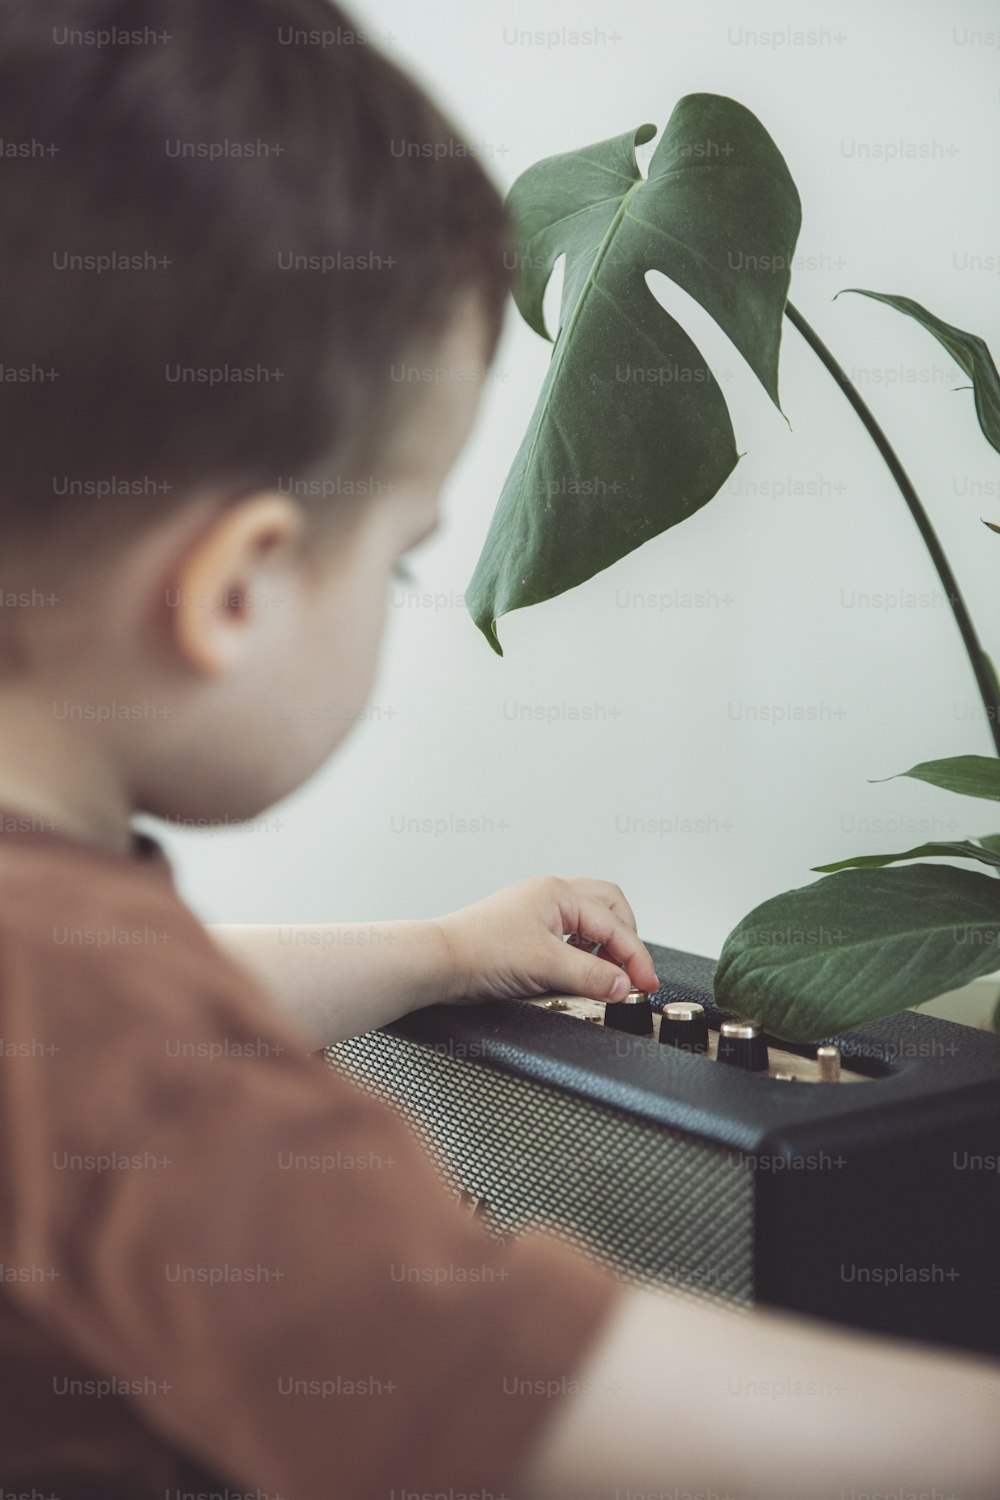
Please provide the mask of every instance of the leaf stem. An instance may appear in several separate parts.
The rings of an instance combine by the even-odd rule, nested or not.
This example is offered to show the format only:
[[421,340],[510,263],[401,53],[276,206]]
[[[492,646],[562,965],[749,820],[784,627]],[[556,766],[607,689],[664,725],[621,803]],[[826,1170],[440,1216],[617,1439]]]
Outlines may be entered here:
[[815,331],[793,304],[787,302],[785,314],[829,372],[859,417],[880,452],[908,507],[926,546],[950,605],[974,673],[989,725],[996,753],[1000,755],[1000,691],[990,662],[983,649],[949,561],[910,479],[889,440],[870,409],[837,361]]

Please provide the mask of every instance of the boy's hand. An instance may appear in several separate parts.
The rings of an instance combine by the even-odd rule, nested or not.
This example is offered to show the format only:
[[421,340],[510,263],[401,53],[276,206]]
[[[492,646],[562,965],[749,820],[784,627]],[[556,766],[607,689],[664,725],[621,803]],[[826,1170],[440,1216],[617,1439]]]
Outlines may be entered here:
[[[634,915],[619,886],[600,880],[538,877],[512,886],[436,921],[448,948],[452,981],[444,998],[450,1002],[467,1003],[537,995],[553,990],[582,995],[598,1001],[619,1000],[633,987],[652,993],[660,987],[649,953],[638,937]],[[595,955],[586,950],[599,942],[601,946]]]

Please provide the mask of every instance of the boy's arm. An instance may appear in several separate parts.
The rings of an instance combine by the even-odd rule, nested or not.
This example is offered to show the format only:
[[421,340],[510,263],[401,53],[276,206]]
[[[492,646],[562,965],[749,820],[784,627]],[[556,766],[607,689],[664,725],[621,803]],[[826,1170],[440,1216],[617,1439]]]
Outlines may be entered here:
[[561,1408],[535,1452],[522,1500],[606,1500],[613,1495],[711,1495],[725,1500],[846,1500],[855,1495],[935,1496],[952,1500],[991,1500],[1000,1490],[1000,1369],[980,1360],[862,1336],[766,1311],[736,1317],[662,1293],[631,1293],[577,1375],[577,1394]]
[[416,1009],[450,998],[449,952],[437,922],[416,920],[359,924],[328,924],[293,926],[212,926],[207,931],[257,982],[310,1039],[314,1049],[383,1026]]
[[[217,926],[209,929],[215,940],[261,984],[318,1048],[384,1025],[428,1004],[508,999],[560,989],[599,1000],[620,999],[631,985],[653,992],[660,986],[648,952],[637,937],[635,917],[618,885],[597,880],[542,877],[518,883],[459,911],[436,920],[302,926]],[[585,950],[601,943],[598,956]]]

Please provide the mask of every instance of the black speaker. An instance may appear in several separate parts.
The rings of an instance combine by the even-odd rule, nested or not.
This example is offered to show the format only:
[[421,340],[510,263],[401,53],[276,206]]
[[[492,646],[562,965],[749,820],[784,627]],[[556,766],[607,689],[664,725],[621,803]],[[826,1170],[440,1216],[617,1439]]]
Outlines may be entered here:
[[[1000,1251],[1000,1037],[906,1011],[829,1040],[841,1055],[760,1037],[746,1044],[736,1028],[718,1056],[721,1027],[734,1019],[712,1003],[712,960],[647,944],[663,983],[652,1001],[652,1033],[637,1036],[603,1024],[604,1007],[563,998],[424,1010],[386,1028],[326,1049],[328,1062],[401,1112],[427,1144],[446,1180],[474,1206],[495,1235],[515,1235],[529,1226],[545,1228],[632,1281],[666,1286],[731,1306],[765,1303],[862,1328],[1000,1355],[1000,1300],[995,1293]],[[710,1037],[707,1052],[691,1051],[658,1036],[659,1011],[680,1001],[702,1006]]]

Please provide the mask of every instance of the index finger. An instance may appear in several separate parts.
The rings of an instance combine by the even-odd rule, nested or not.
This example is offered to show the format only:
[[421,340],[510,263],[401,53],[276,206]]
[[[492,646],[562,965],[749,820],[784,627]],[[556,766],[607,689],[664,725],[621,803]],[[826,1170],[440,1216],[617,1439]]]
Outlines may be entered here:
[[578,887],[582,895],[596,896],[607,904],[610,910],[616,913],[634,932],[638,931],[634,912],[620,887],[615,883],[597,879],[580,877],[567,882]]
[[604,957],[624,967],[634,987],[649,993],[659,990],[660,982],[647,949],[634,931],[616,914],[596,898],[582,898],[575,912],[567,922],[570,929],[588,942],[600,944],[599,956]]

